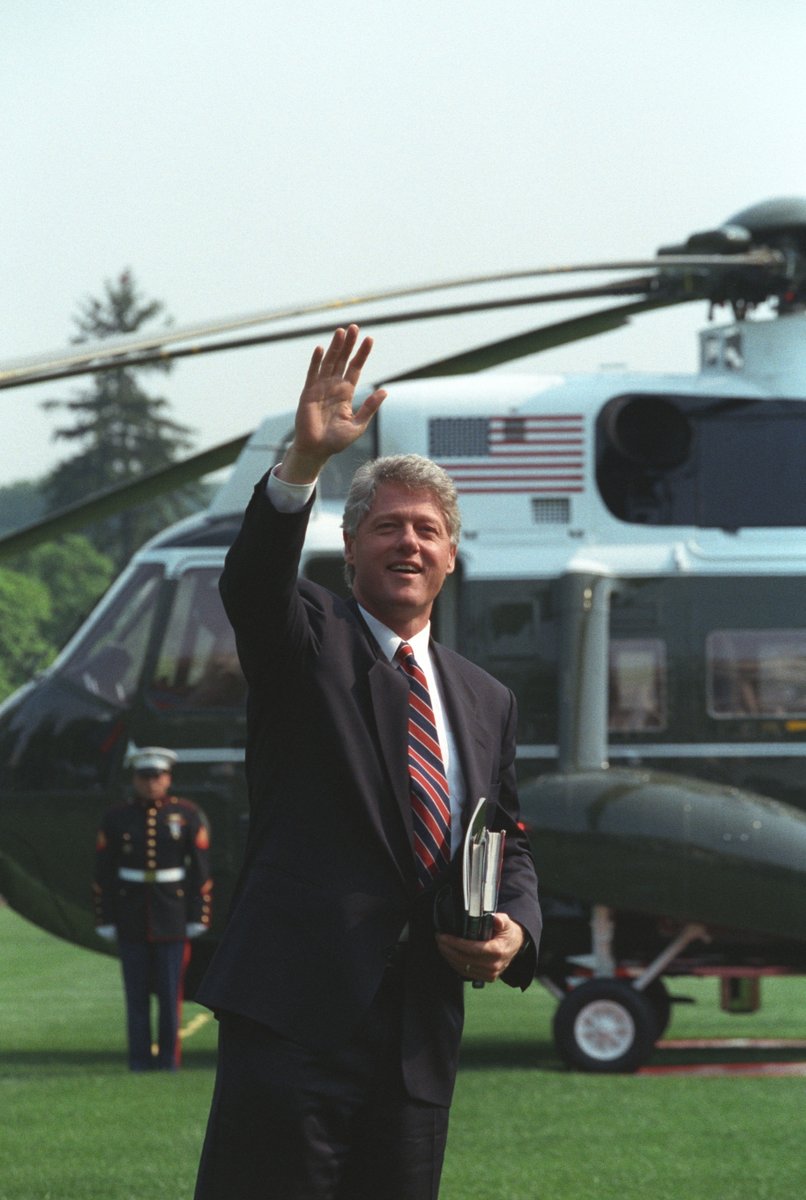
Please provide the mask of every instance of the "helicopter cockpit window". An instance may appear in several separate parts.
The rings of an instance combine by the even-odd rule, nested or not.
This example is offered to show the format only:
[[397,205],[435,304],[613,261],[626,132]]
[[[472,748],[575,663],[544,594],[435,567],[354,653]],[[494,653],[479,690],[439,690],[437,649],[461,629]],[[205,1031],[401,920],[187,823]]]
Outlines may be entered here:
[[658,639],[611,639],[609,669],[609,710],[608,727],[611,732],[657,731],[665,728],[667,722],[666,699],[666,656],[664,643]]
[[139,567],[107,608],[91,623],[85,635],[65,663],[64,676],[87,691],[116,706],[126,705],[132,697],[141,673],[155,609],[162,569],[155,565]]
[[245,700],[246,685],[238,660],[233,631],[222,605],[218,589],[220,568],[199,568],[186,571],[178,581],[174,600],[159,649],[152,677],[146,688],[146,698],[159,710],[199,710],[241,708]]
[[709,714],[717,718],[776,717],[806,717],[806,629],[766,629],[762,630],[721,630],[710,633],[706,640],[708,707]]
[[162,572],[158,566],[150,565],[140,567],[98,619],[93,623],[65,663],[65,677],[104,701],[122,706],[130,701],[137,687],[154,616]]

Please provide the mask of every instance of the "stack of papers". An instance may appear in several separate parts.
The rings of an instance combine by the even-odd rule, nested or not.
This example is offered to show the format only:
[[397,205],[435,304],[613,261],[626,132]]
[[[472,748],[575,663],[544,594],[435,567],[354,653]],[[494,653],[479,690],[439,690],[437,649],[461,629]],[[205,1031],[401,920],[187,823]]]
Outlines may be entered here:
[[504,831],[491,831],[485,826],[484,819],[487,798],[482,797],[478,802],[467,832],[463,853],[463,894],[465,914],[464,937],[474,940],[488,940],[493,935],[493,915],[496,911],[504,852],[505,835]]

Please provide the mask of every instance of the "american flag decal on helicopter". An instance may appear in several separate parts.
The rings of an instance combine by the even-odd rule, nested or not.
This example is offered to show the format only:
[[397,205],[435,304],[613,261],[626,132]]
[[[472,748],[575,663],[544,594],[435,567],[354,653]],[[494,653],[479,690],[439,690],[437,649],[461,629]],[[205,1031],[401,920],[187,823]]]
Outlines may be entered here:
[[429,423],[429,455],[453,477],[460,494],[521,493],[563,495],[582,492],[583,488],[584,446],[582,414],[555,414],[551,415],[502,416],[462,418],[433,418]]

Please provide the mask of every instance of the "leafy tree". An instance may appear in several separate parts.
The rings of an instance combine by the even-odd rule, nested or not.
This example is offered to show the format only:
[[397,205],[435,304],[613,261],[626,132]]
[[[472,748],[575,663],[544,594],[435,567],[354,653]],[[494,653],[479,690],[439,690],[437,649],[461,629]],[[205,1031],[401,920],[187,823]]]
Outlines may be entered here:
[[[44,408],[66,410],[75,421],[56,430],[54,437],[77,445],[77,454],[59,464],[44,483],[49,508],[61,508],[87,498],[92,493],[126,483],[174,462],[192,445],[190,428],[169,419],[167,399],[148,395],[137,382],[140,372],[170,371],[170,361],[135,368],[122,366],[94,375],[91,386],[70,398],[46,401]],[[165,526],[199,507],[202,494],[196,487],[187,488],[90,525],[86,532],[96,547],[121,567],[146,539]],[[125,270],[115,282],[106,281],[104,297],[86,299],[74,321],[78,331],[73,341],[80,342],[130,334],[165,313],[161,301],[142,299],[131,273]]]
[[52,659],[55,649],[44,636],[42,630],[51,613],[50,599],[47,588],[41,581],[7,569],[0,569],[0,699],[4,697],[29,679]]
[[109,557],[100,553],[85,536],[70,533],[55,542],[44,544],[12,561],[10,565],[17,572],[42,583],[47,590],[50,598],[49,613],[40,623],[41,631],[45,639],[56,648],[62,647],[95,605],[113,580],[116,568]]
[[112,561],[98,552],[85,537],[73,534],[65,537],[60,542],[43,545],[4,564],[0,572],[0,700],[47,665],[64,645],[110,584],[115,573]]

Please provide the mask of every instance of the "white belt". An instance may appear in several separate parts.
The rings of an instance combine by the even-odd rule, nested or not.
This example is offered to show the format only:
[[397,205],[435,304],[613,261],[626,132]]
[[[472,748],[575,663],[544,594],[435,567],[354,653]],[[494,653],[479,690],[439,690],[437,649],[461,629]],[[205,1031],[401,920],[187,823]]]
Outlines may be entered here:
[[149,883],[166,883],[182,881],[185,877],[185,869],[181,867],[145,870],[122,867],[117,871],[120,879],[128,882]]

